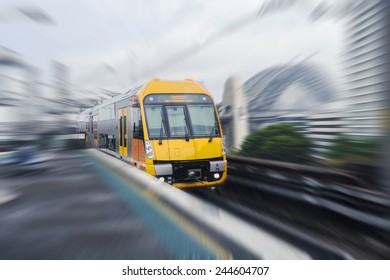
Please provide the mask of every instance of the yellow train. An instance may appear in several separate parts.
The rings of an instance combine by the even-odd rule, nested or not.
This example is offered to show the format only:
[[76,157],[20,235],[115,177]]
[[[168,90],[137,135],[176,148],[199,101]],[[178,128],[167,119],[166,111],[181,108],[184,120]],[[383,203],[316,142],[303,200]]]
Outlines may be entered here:
[[138,87],[83,112],[78,115],[78,126],[80,133],[85,133],[88,146],[107,150],[136,167],[178,188],[214,186],[223,183],[227,176],[227,165],[224,139],[217,111],[211,95],[203,86],[193,80],[171,81],[153,79],[145,85]]

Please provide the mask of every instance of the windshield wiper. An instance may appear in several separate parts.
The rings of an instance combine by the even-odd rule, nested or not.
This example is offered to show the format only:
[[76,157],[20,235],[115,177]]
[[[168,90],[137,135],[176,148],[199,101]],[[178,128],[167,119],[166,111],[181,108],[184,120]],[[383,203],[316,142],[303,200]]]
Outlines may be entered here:
[[185,130],[185,140],[188,142],[190,139],[189,131],[188,126],[186,115],[184,112],[184,116]]
[[188,142],[190,140],[188,127],[187,128],[187,123],[186,118],[184,118],[185,124],[185,140]]
[[162,109],[160,112],[161,118],[160,133],[159,141],[159,145],[162,145],[163,133],[164,132],[165,120],[162,113]]
[[218,125],[217,122],[215,122],[213,127],[212,128],[211,132],[210,133],[208,142],[211,142],[213,139],[213,134],[216,135],[217,135],[218,131],[217,133],[217,129]]

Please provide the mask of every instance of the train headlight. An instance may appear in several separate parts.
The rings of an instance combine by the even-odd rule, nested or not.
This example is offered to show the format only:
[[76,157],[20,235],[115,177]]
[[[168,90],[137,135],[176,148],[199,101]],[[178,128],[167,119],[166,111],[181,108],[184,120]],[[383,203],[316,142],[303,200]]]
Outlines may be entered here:
[[220,177],[219,173],[214,173],[214,175],[213,175],[215,179],[219,179]]
[[225,156],[226,153],[226,150],[225,137],[223,137],[222,140],[222,152]]
[[145,153],[147,158],[152,159],[154,156],[153,148],[151,143],[149,142],[151,141],[145,141]]

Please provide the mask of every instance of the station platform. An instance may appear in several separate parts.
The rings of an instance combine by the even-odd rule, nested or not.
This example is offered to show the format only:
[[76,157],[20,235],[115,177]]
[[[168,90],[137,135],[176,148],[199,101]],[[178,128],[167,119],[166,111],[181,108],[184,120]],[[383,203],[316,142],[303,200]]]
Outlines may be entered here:
[[18,172],[3,174],[0,179],[0,259],[167,259],[307,259],[311,257],[291,244],[285,242],[252,225],[246,223],[214,205],[208,204],[182,191],[160,181],[118,159],[97,150],[65,151],[45,152],[45,160],[33,167],[29,166],[28,173],[24,171],[25,166],[15,165],[8,168]]

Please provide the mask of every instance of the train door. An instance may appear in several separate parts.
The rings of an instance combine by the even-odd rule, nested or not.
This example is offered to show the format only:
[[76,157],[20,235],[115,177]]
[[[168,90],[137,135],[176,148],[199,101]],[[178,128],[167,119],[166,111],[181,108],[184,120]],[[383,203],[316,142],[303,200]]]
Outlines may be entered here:
[[132,138],[131,157],[132,155],[131,162],[132,165],[137,167],[142,170],[145,170],[145,161],[144,140],[143,127],[140,107],[139,103],[137,103],[132,105],[131,109],[132,111]]
[[121,156],[128,157],[128,123],[127,112],[127,108],[121,108],[123,109],[119,109],[119,127],[118,131],[119,133],[118,137],[119,141],[119,153]]

